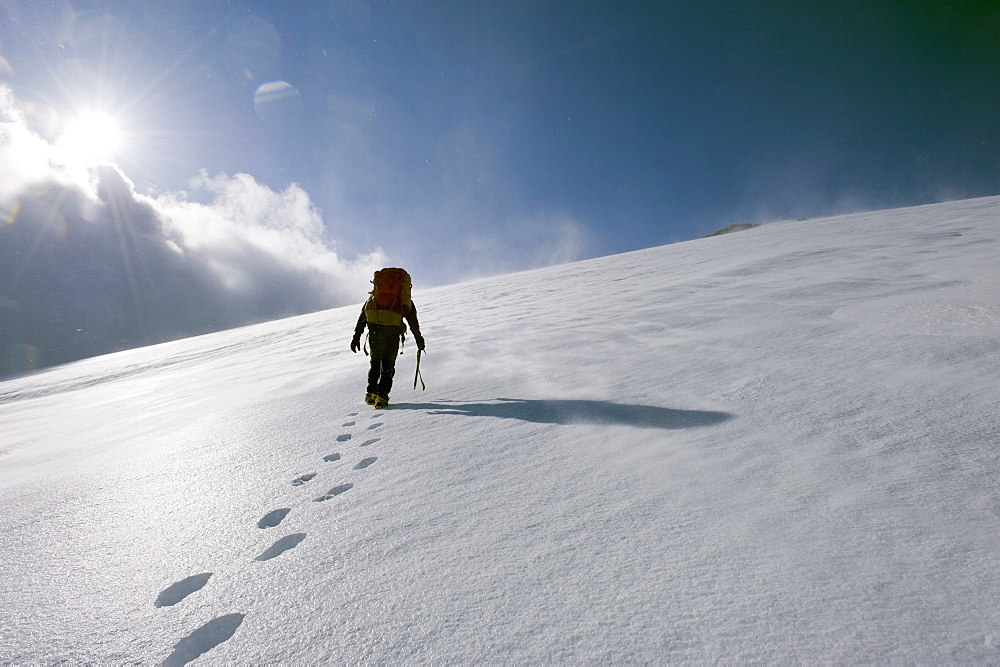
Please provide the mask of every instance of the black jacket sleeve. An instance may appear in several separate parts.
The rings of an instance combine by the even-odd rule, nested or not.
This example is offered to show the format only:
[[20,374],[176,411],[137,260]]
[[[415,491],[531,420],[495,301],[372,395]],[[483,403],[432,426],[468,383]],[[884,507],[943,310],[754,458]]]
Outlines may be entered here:
[[424,341],[421,333],[418,319],[416,306],[411,301],[411,309],[404,317],[408,323],[411,332],[419,348],[423,349],[424,345]]
[[415,337],[420,337],[420,327],[417,316],[417,310],[415,304],[411,303],[411,307],[408,313],[404,315],[404,319],[408,322],[410,331],[414,334]]
[[355,329],[355,338],[360,338],[364,331],[364,329],[367,324],[367,319],[364,307],[362,307]]

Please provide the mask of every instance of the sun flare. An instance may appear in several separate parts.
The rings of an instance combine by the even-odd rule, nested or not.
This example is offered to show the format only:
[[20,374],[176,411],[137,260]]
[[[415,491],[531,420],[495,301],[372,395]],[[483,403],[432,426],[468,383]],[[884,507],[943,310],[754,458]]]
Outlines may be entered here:
[[78,116],[67,124],[60,140],[59,145],[69,159],[75,162],[89,165],[99,161],[112,158],[121,148],[122,137],[118,121],[110,113],[92,112]]

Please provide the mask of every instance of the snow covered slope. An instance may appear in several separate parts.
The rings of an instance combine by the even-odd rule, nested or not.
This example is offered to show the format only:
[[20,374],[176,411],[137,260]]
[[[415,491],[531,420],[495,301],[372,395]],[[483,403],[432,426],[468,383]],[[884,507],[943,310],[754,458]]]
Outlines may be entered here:
[[776,223],[744,232],[433,290],[415,291],[429,351],[423,362],[428,391],[412,391],[413,348],[399,360],[393,409],[376,413],[362,403],[367,359],[347,350],[357,306],[92,359],[0,383],[0,662],[325,662],[999,662],[1000,637],[1000,197],[818,220]]

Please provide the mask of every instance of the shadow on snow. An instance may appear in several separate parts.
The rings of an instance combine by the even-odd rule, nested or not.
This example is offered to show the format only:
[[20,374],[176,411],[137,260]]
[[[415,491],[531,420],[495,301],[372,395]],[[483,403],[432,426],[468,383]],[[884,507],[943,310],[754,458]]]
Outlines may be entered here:
[[722,412],[674,409],[651,406],[618,404],[604,401],[580,400],[533,400],[500,398],[497,402],[481,403],[436,402],[432,403],[397,403],[390,406],[394,410],[425,410],[432,414],[513,419],[534,423],[627,425],[642,428],[681,429],[717,425],[734,417],[730,414]]

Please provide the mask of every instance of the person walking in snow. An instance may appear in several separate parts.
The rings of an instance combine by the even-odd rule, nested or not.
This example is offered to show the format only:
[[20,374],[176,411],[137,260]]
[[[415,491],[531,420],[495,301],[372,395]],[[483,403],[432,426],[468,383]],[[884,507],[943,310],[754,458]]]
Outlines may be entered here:
[[410,297],[411,281],[406,271],[396,268],[387,268],[376,272],[373,281],[374,287],[359,316],[350,348],[355,353],[362,348],[361,337],[367,325],[371,363],[368,380],[365,402],[379,409],[387,408],[395,372],[395,363],[401,341],[405,338],[407,322],[420,352],[424,350],[425,345],[417,317],[417,310]]

